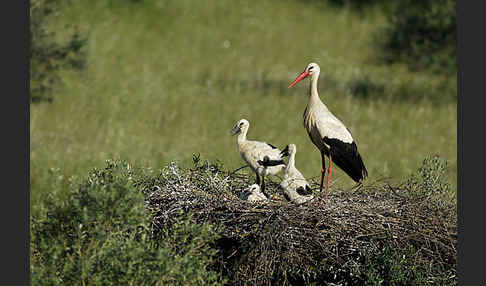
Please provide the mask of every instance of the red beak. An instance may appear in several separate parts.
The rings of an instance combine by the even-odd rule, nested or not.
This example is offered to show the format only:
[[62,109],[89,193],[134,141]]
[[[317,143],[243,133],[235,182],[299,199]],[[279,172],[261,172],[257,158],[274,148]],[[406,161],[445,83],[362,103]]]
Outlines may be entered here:
[[305,71],[301,73],[288,87],[289,88],[293,87],[295,85],[300,81],[308,76],[309,76],[310,73],[307,71]]

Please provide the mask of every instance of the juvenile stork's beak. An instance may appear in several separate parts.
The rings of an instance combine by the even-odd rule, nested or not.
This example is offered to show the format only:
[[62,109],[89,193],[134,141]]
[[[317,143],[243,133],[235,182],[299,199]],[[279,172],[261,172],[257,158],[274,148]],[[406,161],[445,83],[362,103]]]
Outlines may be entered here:
[[241,128],[240,130],[239,126],[234,126],[230,132],[232,136],[233,136],[241,132]]
[[311,74],[307,71],[305,71],[301,73],[288,87],[289,88],[293,87],[294,86],[300,81],[310,75]]

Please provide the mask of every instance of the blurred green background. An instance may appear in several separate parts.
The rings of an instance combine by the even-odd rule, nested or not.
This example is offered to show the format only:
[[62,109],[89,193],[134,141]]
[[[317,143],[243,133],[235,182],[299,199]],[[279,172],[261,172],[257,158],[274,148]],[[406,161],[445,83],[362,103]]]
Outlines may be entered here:
[[[171,1],[141,0],[137,1],[121,0],[31,0],[31,25],[30,185],[32,205],[49,189],[50,174],[55,170],[67,185],[72,175],[84,176],[92,168],[102,166],[109,158],[121,158],[158,169],[174,159],[185,165],[191,164],[193,154],[200,154],[203,159],[219,160],[229,169],[236,169],[244,164],[237,150],[236,138],[230,136],[229,131],[238,119],[247,118],[251,124],[247,138],[269,142],[281,148],[290,143],[297,144],[296,166],[308,179],[320,176],[320,156],[303,129],[302,117],[307,101],[308,81],[290,89],[286,87],[312,61],[322,66],[319,87],[320,98],[352,132],[369,173],[369,180],[387,178],[392,181],[401,181],[417,169],[427,155],[438,155],[449,162],[449,178],[455,192],[457,176],[457,103],[455,44],[455,1],[314,1],[310,0],[208,1],[186,0]],[[341,171],[333,172],[332,182],[339,187],[349,187],[354,183]]]

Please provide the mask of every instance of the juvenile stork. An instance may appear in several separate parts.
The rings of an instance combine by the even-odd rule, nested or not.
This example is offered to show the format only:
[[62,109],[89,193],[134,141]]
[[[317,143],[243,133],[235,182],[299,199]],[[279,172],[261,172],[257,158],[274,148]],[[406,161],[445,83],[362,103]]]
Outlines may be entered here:
[[[313,199],[312,190],[309,184],[305,178],[301,173],[295,166],[296,144],[289,144],[281,153],[289,156],[288,162],[284,170],[284,175],[282,180],[279,186],[283,191],[286,198],[290,201],[296,204],[301,204]],[[270,160],[265,160],[263,161],[259,161],[260,164],[265,165],[271,165],[275,163]]]
[[267,200],[267,197],[262,193],[259,185],[257,184],[252,184],[249,188],[244,190],[241,194],[240,197],[240,199],[251,202]]
[[324,103],[320,100],[317,89],[317,85],[320,71],[320,67],[315,63],[310,63],[302,73],[287,87],[290,88],[306,77],[311,76],[308,102],[303,115],[304,122],[304,126],[313,144],[320,150],[322,166],[321,170],[320,191],[322,191],[323,183],[323,179],[325,175],[325,156],[329,157],[329,164],[327,182],[325,192],[325,201],[327,204],[328,198],[328,191],[333,161],[339,167],[356,182],[359,182],[368,176],[367,171],[360,155],[358,151],[357,146],[350,132],[340,120],[330,112]]
[[[237,144],[240,154],[243,159],[256,174],[256,184],[261,186],[261,190],[265,195],[265,176],[270,175],[275,175],[280,172],[285,168],[285,162],[282,160],[284,155],[281,154],[281,150],[269,143],[257,141],[247,140],[246,136],[250,125],[247,119],[240,119],[231,130],[231,134],[233,135],[239,134],[237,138]],[[257,163],[260,160],[264,160],[265,157],[277,163],[272,166],[263,166]]]

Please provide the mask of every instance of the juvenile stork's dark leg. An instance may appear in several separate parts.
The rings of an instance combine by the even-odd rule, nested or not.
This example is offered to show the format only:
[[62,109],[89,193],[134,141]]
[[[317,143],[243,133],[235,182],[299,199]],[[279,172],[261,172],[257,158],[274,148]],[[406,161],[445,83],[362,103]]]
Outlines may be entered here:
[[264,176],[262,176],[262,180],[261,191],[267,198],[271,198],[269,196],[265,191],[265,185]]
[[324,152],[321,152],[321,158],[322,166],[321,171],[320,188],[320,192],[322,192],[323,184],[323,180],[325,172],[326,167],[325,166],[325,157]]
[[330,178],[332,170],[332,156],[330,151],[329,156],[329,165],[327,181],[325,193],[325,203],[327,203],[328,199],[328,191],[330,180]]
[[256,184],[260,186],[260,177],[258,173],[254,173],[256,174]]

